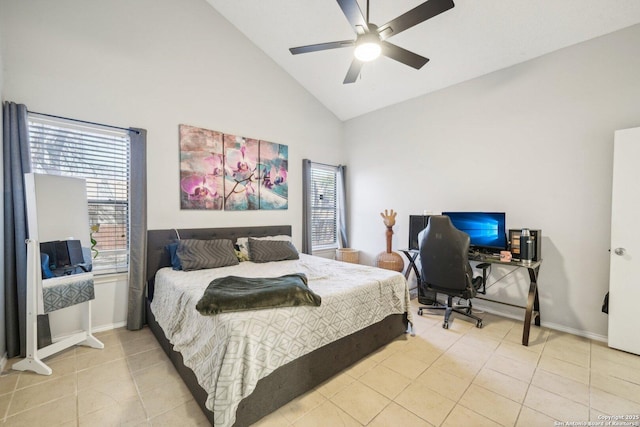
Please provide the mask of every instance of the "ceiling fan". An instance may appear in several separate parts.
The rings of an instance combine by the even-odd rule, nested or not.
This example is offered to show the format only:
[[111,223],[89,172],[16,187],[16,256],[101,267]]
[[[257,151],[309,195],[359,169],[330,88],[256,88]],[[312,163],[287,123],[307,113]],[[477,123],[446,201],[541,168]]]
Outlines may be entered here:
[[345,47],[355,46],[354,58],[343,82],[345,84],[355,82],[359,75],[363,64],[376,58],[381,54],[418,70],[430,60],[386,41],[390,37],[398,34],[426,20],[444,12],[454,7],[453,0],[429,0],[422,4],[379,27],[369,21],[369,0],[367,0],[366,19],[363,15],[357,0],[336,0],[347,19],[356,32],[357,36],[355,40],[347,40],[323,43],[290,48],[290,52],[294,55],[305,53]]

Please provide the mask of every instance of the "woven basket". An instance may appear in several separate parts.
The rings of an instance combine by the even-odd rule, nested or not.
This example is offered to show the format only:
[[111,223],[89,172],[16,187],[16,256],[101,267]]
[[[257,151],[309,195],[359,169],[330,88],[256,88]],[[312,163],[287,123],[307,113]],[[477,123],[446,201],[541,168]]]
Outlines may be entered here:
[[354,263],[358,264],[359,260],[359,251],[355,249],[347,248],[343,248],[339,249],[336,249],[336,260],[345,262]]

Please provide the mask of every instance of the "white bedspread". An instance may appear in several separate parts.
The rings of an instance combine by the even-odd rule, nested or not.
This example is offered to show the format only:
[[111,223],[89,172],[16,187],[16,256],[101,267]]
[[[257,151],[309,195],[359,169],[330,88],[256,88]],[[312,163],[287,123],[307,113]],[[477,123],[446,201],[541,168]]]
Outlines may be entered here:
[[[156,275],[154,297],[151,307],[156,318],[174,348],[182,354],[185,365],[193,370],[201,386],[208,392],[207,407],[214,412],[215,426],[230,426],[234,423],[236,410],[241,400],[253,392],[258,381],[279,367],[322,346],[382,320],[389,315],[407,312],[410,319],[408,286],[403,274],[371,267],[334,261],[302,254],[300,260],[263,263],[242,262],[236,266],[188,272],[174,271],[170,268],[161,269]],[[300,307],[268,309],[203,316],[194,307],[212,279],[232,275],[251,277],[273,277],[296,272],[307,274],[309,287],[323,298],[320,307]]]

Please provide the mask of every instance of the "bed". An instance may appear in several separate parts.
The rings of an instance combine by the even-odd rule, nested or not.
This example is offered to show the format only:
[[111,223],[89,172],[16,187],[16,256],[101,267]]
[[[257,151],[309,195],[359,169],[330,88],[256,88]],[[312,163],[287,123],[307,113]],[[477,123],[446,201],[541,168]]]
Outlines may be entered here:
[[[147,323],[211,423],[217,426],[245,426],[253,423],[297,396],[311,389],[380,347],[405,333],[411,316],[408,310],[409,295],[404,276],[395,272],[323,259],[301,254],[299,259],[258,264],[247,260],[235,266],[189,272],[173,271],[167,245],[176,241],[176,237],[201,240],[228,239],[234,242],[241,237],[259,237],[291,234],[291,226],[163,230],[148,230],[147,269]],[[195,302],[211,279],[228,275],[248,277],[272,277],[293,272],[303,272],[308,278],[309,287],[323,298],[320,307],[289,307],[201,316],[195,309]],[[351,318],[333,320],[336,301],[342,301],[343,306],[337,309],[346,311],[345,304],[355,308]],[[278,344],[268,344],[269,354],[264,351],[265,344],[255,341],[256,336],[277,336]],[[351,291],[347,285],[357,276],[364,277],[367,288]],[[242,341],[241,357],[229,357],[239,346]],[[223,336],[225,331],[228,341],[215,342],[215,336]],[[285,336],[294,330],[300,330],[304,336]],[[204,360],[206,352],[211,353],[211,360]],[[359,296],[349,296],[348,292],[360,292]],[[195,335],[187,329],[197,329]],[[178,287],[184,294],[176,294]],[[279,334],[277,327],[285,328]]]

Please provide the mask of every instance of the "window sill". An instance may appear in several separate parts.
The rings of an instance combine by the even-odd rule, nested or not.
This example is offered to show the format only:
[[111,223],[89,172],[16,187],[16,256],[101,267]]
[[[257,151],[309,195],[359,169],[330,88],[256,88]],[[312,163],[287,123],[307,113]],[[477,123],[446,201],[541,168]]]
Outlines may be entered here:
[[326,251],[338,249],[338,245],[336,244],[334,245],[329,245],[312,247],[312,252],[321,251]]
[[94,272],[94,284],[112,283],[121,280],[128,280],[128,272],[120,272],[118,273],[110,273],[100,274],[96,275]]

